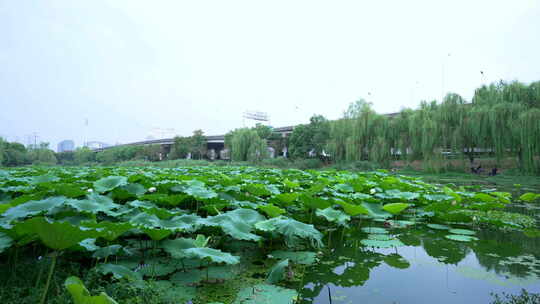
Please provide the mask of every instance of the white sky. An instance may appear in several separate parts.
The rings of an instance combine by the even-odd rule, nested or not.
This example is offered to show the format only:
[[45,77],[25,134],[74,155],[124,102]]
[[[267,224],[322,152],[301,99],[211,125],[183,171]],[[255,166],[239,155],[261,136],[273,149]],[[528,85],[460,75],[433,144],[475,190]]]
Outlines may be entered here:
[[[203,129],[206,134],[221,134],[242,125],[242,113],[246,110],[267,111],[275,127],[307,122],[312,114],[321,114],[330,119],[338,118],[350,103],[362,97],[372,102],[379,113],[394,112],[404,107],[414,107],[423,99],[440,99],[443,92],[453,91],[470,100],[476,86],[501,79],[528,82],[540,80],[540,0],[408,1],[205,1],[97,1],[56,1],[0,0],[0,135],[10,140],[26,141],[27,135],[37,132],[40,140],[51,142],[54,149],[59,140],[73,139],[79,146],[85,138],[111,143],[143,140],[154,127],[173,128],[181,135],[188,135],[195,129]],[[84,119],[90,120],[86,129]]]

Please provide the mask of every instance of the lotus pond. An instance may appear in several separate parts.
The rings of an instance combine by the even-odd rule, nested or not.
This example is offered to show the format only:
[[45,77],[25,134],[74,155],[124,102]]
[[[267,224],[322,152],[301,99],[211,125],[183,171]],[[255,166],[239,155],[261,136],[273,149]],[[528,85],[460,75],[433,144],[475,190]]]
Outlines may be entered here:
[[518,293],[522,288],[534,293],[540,292],[540,231],[537,224],[540,195],[532,192],[515,194],[498,190],[427,184],[416,178],[391,174],[383,171],[355,173],[350,172],[285,170],[242,167],[130,168],[40,168],[27,167],[0,170],[0,303],[361,303],[490,303],[492,293]]

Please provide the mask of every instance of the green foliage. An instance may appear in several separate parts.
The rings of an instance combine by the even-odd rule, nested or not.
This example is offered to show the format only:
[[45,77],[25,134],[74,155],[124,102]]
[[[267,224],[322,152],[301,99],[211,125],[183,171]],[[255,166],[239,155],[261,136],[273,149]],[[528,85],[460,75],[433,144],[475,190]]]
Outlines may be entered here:
[[283,259],[285,260],[280,261],[273,266],[270,270],[267,277],[266,282],[270,284],[274,284],[286,278],[286,272],[289,265],[289,260],[287,259]]
[[266,140],[260,137],[256,129],[243,128],[241,129],[237,129],[228,133],[225,138],[225,145],[230,149],[231,155],[231,159],[234,161],[260,161],[268,157],[268,146],[267,148]]
[[89,292],[84,285],[84,283],[78,278],[73,276],[67,278],[64,284],[65,288],[68,290],[72,297],[74,304],[117,304],[117,302],[115,301],[106,294],[102,292],[99,296],[91,296]]
[[330,136],[330,122],[321,115],[315,115],[310,118],[310,123],[306,125],[299,125],[294,128],[289,140],[289,152],[291,157],[296,158],[306,158],[310,156],[310,152],[315,156],[321,155],[326,146],[328,140]]
[[241,290],[238,294],[233,304],[256,304],[260,303],[273,304],[277,304],[294,303],[298,296],[297,292],[295,290],[283,288],[278,286],[266,284],[258,284],[258,285],[246,287]]

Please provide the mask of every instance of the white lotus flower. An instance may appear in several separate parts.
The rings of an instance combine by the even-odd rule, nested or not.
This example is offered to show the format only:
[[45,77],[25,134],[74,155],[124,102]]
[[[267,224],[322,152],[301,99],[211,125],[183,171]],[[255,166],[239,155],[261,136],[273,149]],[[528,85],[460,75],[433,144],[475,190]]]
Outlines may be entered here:
[[455,206],[457,204],[455,200],[453,202],[452,200],[452,205]]
[[87,189],[88,194],[89,193],[92,193],[93,191],[93,189],[89,188],[91,189]]
[[473,216],[473,221],[477,221],[478,220],[476,216]]
[[372,194],[375,194],[376,192],[376,190],[374,188],[370,190],[371,195]]
[[156,191],[157,190],[156,187],[151,187],[147,190],[150,192],[151,192],[151,193]]

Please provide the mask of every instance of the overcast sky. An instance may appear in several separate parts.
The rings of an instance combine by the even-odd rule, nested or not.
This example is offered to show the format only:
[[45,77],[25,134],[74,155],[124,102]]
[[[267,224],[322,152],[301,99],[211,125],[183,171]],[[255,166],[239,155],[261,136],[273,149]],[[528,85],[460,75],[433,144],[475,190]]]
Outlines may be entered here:
[[202,129],[207,134],[221,134],[243,125],[242,113],[247,110],[266,111],[275,127],[307,122],[312,114],[322,114],[330,119],[338,118],[350,103],[360,98],[373,102],[375,110],[382,113],[399,111],[402,107],[415,107],[422,100],[440,99],[443,92],[453,91],[469,99],[480,84],[501,80],[540,81],[540,0],[392,1],[255,1],[134,1],[70,1],[0,0],[0,136],[25,143],[28,135],[37,132],[39,141],[51,142],[54,148],[59,140],[72,139],[80,146],[84,139],[123,143],[144,139],[155,128],[174,128],[179,135],[188,135],[195,129]]

